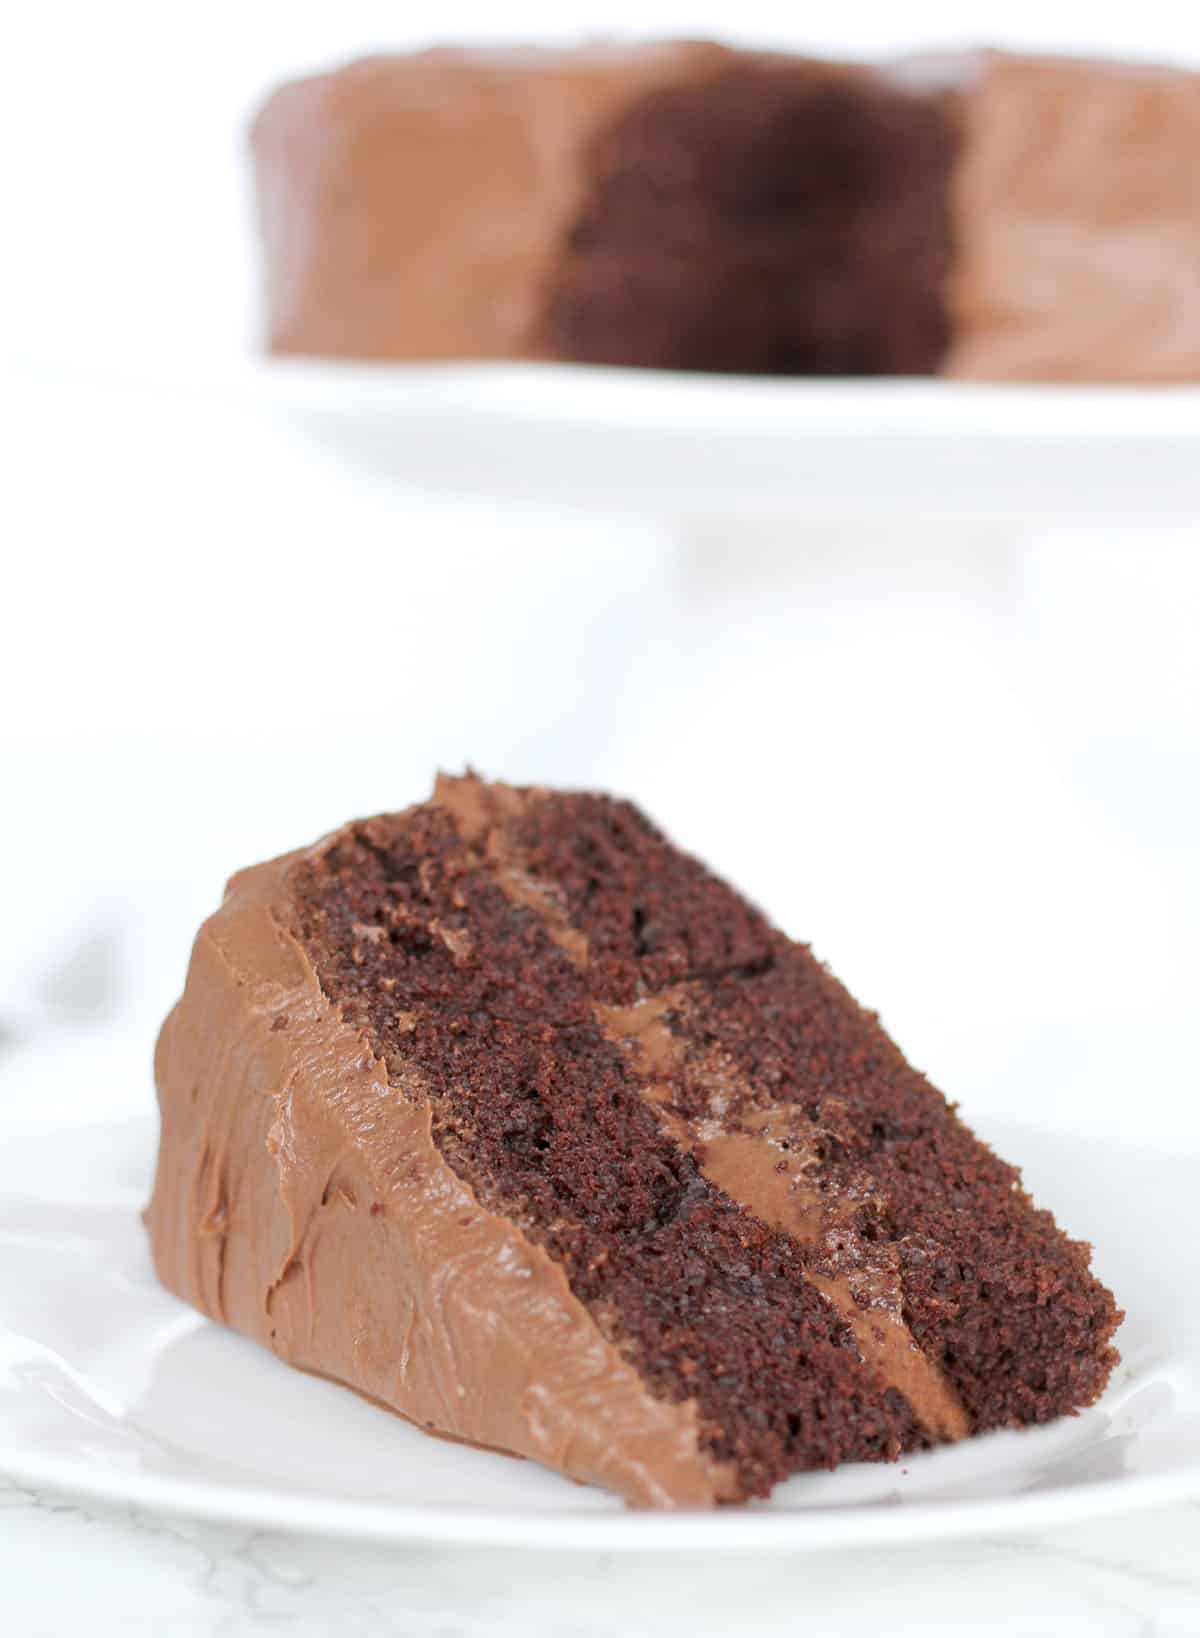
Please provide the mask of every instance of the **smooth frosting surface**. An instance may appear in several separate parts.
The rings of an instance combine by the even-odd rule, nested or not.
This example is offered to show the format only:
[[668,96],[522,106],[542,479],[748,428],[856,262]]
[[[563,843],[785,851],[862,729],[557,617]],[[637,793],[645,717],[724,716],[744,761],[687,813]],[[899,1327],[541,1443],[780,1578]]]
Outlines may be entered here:
[[676,42],[620,48],[470,51],[439,48],[410,56],[374,57],[280,88],[261,110],[252,134],[266,273],[270,347],[275,351],[376,358],[517,357],[536,352],[543,287],[580,200],[582,152],[596,129],[642,92],[700,71],[726,57],[725,47],[701,42]]
[[945,371],[960,378],[1065,381],[1189,381],[1200,375],[1200,75],[1150,66],[986,53],[976,60],[963,95],[964,145],[952,192],[958,254],[950,293],[957,335]]

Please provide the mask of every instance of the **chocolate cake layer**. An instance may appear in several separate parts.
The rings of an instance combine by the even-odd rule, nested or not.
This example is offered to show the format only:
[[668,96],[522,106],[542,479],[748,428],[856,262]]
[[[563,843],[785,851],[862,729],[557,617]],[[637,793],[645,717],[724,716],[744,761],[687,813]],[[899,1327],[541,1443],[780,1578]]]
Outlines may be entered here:
[[488,785],[445,779],[426,806],[349,826],[314,848],[236,877],[225,905],[200,933],[184,997],[164,1029],[158,1063],[164,1142],[148,1221],[159,1274],[177,1292],[300,1364],[342,1379],[437,1430],[522,1453],[651,1505],[701,1505],[765,1494],[787,1473],[849,1459],[876,1459],[988,1427],[1044,1420],[1094,1399],[1112,1366],[1116,1307],[1087,1271],[1087,1255],[1021,1194],[1016,1173],[986,1150],[820,965],[621,802]]
[[913,95],[868,70],[796,59],[746,57],[698,78],[647,93],[595,136],[584,158],[584,201],[549,285],[543,334],[555,356],[591,362],[761,374],[836,375],[918,374],[935,372],[951,339],[945,293],[952,257],[949,183],[957,146],[957,126],[948,99]]
[[561,50],[436,51],[369,59],[278,89],[254,122],[253,149],[264,257],[269,347],[278,352],[379,359],[546,358],[691,370],[800,375],[947,374],[961,378],[1114,382],[1200,380],[1200,188],[1192,158],[1200,133],[1200,74],[1144,65],[980,51],[857,67],[692,42]]

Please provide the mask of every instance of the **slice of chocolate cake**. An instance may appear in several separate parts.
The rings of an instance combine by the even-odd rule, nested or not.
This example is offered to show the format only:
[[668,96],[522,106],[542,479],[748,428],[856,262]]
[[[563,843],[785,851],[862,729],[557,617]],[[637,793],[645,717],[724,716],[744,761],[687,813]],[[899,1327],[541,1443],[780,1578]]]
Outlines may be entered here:
[[761,1496],[793,1472],[897,1454],[992,1428],[1042,1422],[1095,1400],[1114,1363],[1115,1302],[1088,1272],[1088,1254],[1022,1193],[1017,1172],[982,1144],[823,966],[619,800],[440,778],[430,803],[348,826],[313,847],[241,873],[198,936],[183,997],[164,1026],[155,1063],[163,1119],[158,1175],[147,1219],[157,1272],[172,1291],[297,1365],[346,1382],[431,1430],[532,1457],[646,1506],[700,1506]]

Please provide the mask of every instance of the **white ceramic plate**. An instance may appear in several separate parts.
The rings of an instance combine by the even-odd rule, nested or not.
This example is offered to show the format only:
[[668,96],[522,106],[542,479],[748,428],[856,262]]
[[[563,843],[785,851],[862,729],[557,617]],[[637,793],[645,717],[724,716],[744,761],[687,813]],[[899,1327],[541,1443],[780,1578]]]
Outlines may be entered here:
[[1095,1240],[1097,1266],[1129,1311],[1118,1340],[1125,1360],[1099,1406],[1036,1432],[999,1433],[888,1466],[863,1465],[789,1481],[764,1505],[693,1515],[629,1514],[613,1497],[571,1484],[537,1466],[435,1440],[342,1389],[289,1370],[264,1351],[200,1318],[155,1285],[138,1214],[147,1192],[156,1132],[138,1121],[5,1139],[0,1203],[0,1469],[20,1480],[105,1499],[275,1527],[394,1539],[602,1549],[818,1548],[1022,1530],[1200,1495],[1200,1308],[1194,1301],[1196,1258],[1193,1210],[1197,1159],[1020,1129],[987,1131],[1002,1152],[1024,1163],[1028,1183],[1074,1231]]
[[[930,379],[829,380],[742,377],[519,362],[413,365],[244,359],[168,369],[130,360],[90,377],[97,383],[213,397],[280,417],[286,425],[376,479],[461,496],[680,522],[750,516],[795,520],[891,519],[900,514],[1042,522],[1051,517],[1192,519],[1200,510],[1200,386],[1142,388],[966,384]],[[39,373],[81,379],[77,368],[25,361]]]

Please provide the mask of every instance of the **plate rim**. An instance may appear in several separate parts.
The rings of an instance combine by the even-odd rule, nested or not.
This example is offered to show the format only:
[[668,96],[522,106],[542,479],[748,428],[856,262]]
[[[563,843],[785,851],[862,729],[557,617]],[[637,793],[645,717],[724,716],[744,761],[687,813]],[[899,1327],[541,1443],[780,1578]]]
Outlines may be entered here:
[[[903,1502],[887,1500],[783,1508],[757,1504],[711,1510],[569,1510],[537,1506],[505,1511],[496,1507],[356,1499],[273,1483],[241,1482],[81,1465],[77,1460],[6,1446],[0,1414],[0,1474],[19,1488],[44,1488],[76,1500],[250,1527],[350,1540],[404,1542],[549,1551],[692,1552],[718,1550],[802,1552],[1019,1535],[1104,1517],[1119,1517],[1177,1503],[1200,1503],[1200,1462],[1168,1472],[1106,1478],[1041,1492],[1017,1491],[1002,1496]],[[18,1141],[36,1142],[64,1131],[120,1131],[124,1140],[151,1132],[155,1120],[149,1111],[105,1121],[76,1120],[12,1132]],[[1012,1119],[994,1110],[974,1117],[985,1142],[1019,1143],[1022,1131],[1060,1140],[1082,1135],[1072,1127]],[[1146,1155],[1179,1160],[1179,1147],[1141,1140],[1135,1146]],[[1111,1148],[1123,1140],[1103,1132],[1092,1140]],[[1200,1158],[1200,1145],[1186,1142],[1182,1154]]]
[[960,1500],[937,1503],[875,1504],[781,1510],[732,1509],[563,1514],[544,1510],[513,1511],[322,1499],[270,1487],[227,1487],[217,1482],[98,1471],[93,1483],[77,1469],[51,1459],[13,1464],[0,1454],[0,1473],[19,1487],[44,1487],[82,1500],[232,1524],[341,1539],[520,1548],[536,1551],[702,1551],[721,1550],[812,1551],[841,1547],[861,1548],[1028,1533],[1103,1517],[1119,1517],[1181,1502],[1200,1502],[1200,1465],[1173,1473],[1096,1482],[1034,1497],[1021,1493],[998,1500]]
[[[638,422],[658,430],[670,411],[699,426],[715,421],[738,435],[761,430],[758,424],[730,426],[730,414],[764,416],[778,431],[825,435],[868,434],[877,424],[925,436],[970,437],[1000,420],[1004,433],[1023,439],[1048,431],[1070,438],[1129,432],[1142,439],[1160,432],[1200,443],[1200,383],[1126,384],[957,380],[927,376],[837,377],[743,375],[531,360],[391,361],[268,355],[241,359],[230,380],[301,407],[315,397],[329,407],[390,409],[421,398],[458,409],[515,419],[567,414],[582,421]],[[918,409],[934,424],[905,429],[894,426],[898,416]]]
[[1200,445],[1200,382],[1083,384],[1070,382],[970,381],[928,376],[856,377],[775,377],[521,359],[365,360],[236,351],[216,359],[165,361],[156,356],[81,364],[62,359],[16,354],[17,371],[33,382],[259,403],[291,411],[384,415],[433,409],[490,421],[545,423],[546,418],[637,433],[688,430],[715,432],[738,439],[770,433],[828,439],[865,438],[882,433],[908,438],[971,439],[983,436],[1021,441],[1051,435],[1071,442],[1118,436],[1142,443],[1168,440]]

